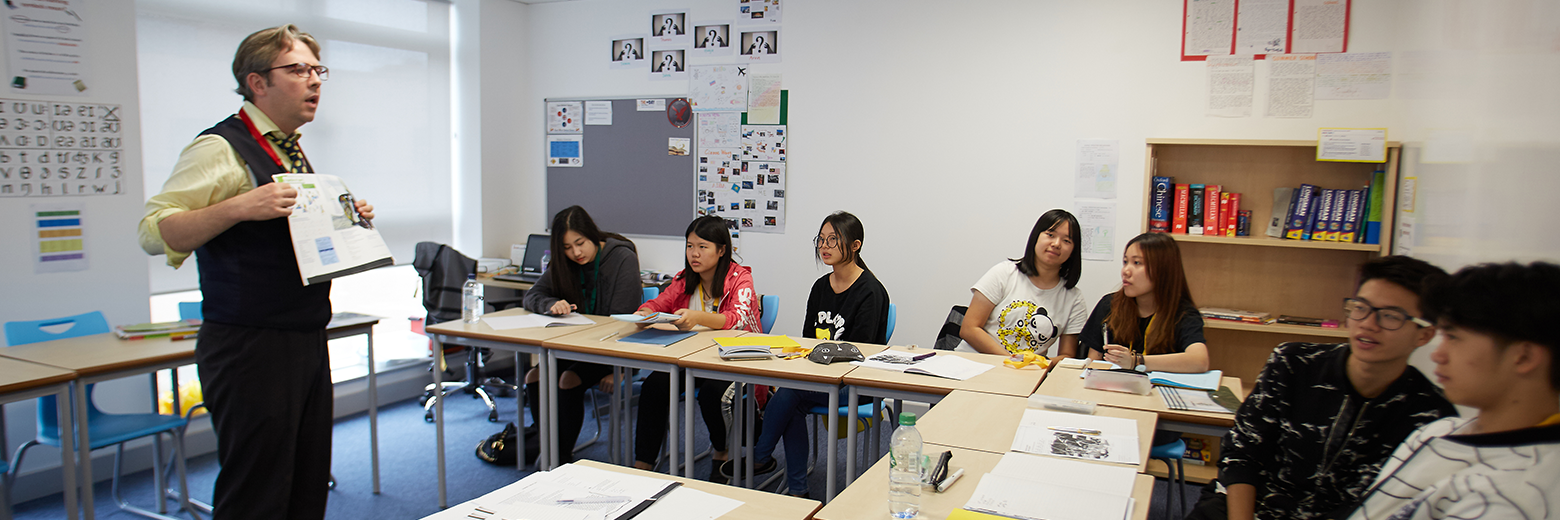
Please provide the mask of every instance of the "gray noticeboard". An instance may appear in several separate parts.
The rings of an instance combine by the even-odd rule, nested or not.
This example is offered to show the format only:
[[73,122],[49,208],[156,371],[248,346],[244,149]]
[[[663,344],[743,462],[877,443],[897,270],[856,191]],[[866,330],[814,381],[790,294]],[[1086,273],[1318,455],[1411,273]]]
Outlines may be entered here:
[[612,101],[612,125],[583,125],[582,167],[546,167],[547,221],[563,209],[575,204],[584,207],[602,230],[615,233],[680,237],[694,216],[695,161],[691,145],[686,156],[669,155],[670,138],[694,139],[695,126],[692,122],[681,128],[672,126],[665,111],[636,111],[636,99],[663,99],[669,101],[675,97],[637,97],[624,99],[601,98],[548,99],[544,102],[573,101]]

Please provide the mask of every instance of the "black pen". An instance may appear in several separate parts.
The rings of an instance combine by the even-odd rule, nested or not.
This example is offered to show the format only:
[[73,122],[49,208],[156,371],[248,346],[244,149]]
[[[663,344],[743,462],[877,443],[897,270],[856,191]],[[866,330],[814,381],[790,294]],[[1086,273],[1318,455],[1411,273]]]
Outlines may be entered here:
[[925,354],[919,355],[912,357],[912,361],[919,361],[930,358],[935,356],[937,354],[934,352]]
[[630,520],[662,498],[681,485],[681,482],[674,481],[666,487],[651,497],[641,502],[631,509],[623,514],[617,517],[616,520]]

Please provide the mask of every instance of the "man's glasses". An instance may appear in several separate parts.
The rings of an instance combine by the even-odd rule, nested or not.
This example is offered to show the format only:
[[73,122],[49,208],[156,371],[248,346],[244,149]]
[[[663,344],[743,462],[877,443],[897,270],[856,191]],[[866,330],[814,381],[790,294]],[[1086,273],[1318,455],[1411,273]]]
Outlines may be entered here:
[[813,240],[815,247],[834,247],[838,245],[839,241],[839,237],[835,235],[824,236],[820,235],[814,237]]
[[303,63],[294,63],[292,64],[278,66],[263,70],[262,73],[268,73],[273,70],[281,69],[294,75],[300,78],[307,79],[311,72],[317,73],[321,81],[327,81],[329,69],[322,65],[310,65]]
[[1351,320],[1362,321],[1369,317],[1372,313],[1376,314],[1378,323],[1381,328],[1387,330],[1398,330],[1406,323],[1411,322],[1421,327],[1432,327],[1433,323],[1418,317],[1410,316],[1400,310],[1374,307],[1362,300],[1354,298],[1345,298],[1343,307],[1346,317]]

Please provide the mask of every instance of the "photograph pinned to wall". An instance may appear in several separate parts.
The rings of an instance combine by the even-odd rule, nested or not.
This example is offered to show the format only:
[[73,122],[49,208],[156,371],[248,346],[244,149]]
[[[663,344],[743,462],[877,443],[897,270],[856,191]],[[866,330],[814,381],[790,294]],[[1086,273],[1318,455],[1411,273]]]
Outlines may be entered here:
[[698,140],[698,149],[701,156],[706,155],[705,150],[712,150],[714,154],[728,156],[740,153],[738,150],[741,145],[740,138],[740,112],[706,112],[697,114],[698,122],[696,129]]
[[78,202],[51,203],[30,204],[29,208],[34,223],[32,236],[34,257],[35,273],[49,273],[87,270],[89,266],[85,238],[84,212],[85,204]]
[[663,46],[676,45],[686,46],[692,43],[692,38],[686,23],[688,9],[671,9],[651,11],[649,17],[651,36],[648,42],[652,47],[659,48]]
[[583,126],[585,115],[583,102],[548,102],[547,107],[547,133],[551,134],[568,133],[578,134],[583,132]]
[[765,28],[763,29],[754,29],[742,30],[738,41],[739,61],[744,62],[777,63],[781,61],[781,51],[780,32],[778,28]]
[[747,79],[745,66],[731,65],[692,66],[689,71],[689,97],[695,112],[728,111],[735,113],[745,111],[747,106]]
[[685,52],[682,48],[651,51],[651,65],[650,80],[685,80],[687,76],[684,61]]
[[[744,183],[752,182],[751,190],[745,183],[743,191],[744,216],[753,219],[753,226],[744,230],[765,233],[785,233],[785,164],[777,161],[747,161],[742,163],[742,178]],[[753,201],[750,206],[747,201]]]
[[705,21],[695,22],[692,35],[693,43],[693,51],[689,54],[696,57],[719,56],[727,56],[732,54],[733,46],[731,29],[732,25],[731,21]]
[[583,135],[547,135],[548,149],[548,167],[583,167]]
[[691,154],[692,139],[687,138],[672,137],[668,139],[668,155],[675,156],[687,156]]
[[738,0],[738,20],[744,23],[778,23],[782,20],[780,0]]
[[3,24],[9,65],[11,92],[38,95],[83,95],[90,83],[87,54],[92,46],[85,40],[88,30],[84,21],[72,7],[82,7],[80,0],[53,0],[46,2],[8,2]]
[[786,161],[786,125],[743,125],[741,132],[742,155],[744,160],[755,161]]
[[585,101],[585,125],[599,125],[608,126],[612,124],[612,101]]
[[644,44],[645,38],[641,35],[625,35],[612,39],[610,59],[612,69],[622,69],[633,68],[645,65]]

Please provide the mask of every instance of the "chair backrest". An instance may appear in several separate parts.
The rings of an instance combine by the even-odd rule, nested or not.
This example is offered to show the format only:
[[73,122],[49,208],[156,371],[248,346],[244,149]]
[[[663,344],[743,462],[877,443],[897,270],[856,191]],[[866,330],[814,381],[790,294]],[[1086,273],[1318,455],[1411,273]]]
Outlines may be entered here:
[[203,319],[202,302],[198,301],[192,302],[179,302],[178,307],[179,315],[181,320],[199,319]]
[[[4,327],[8,347],[46,341],[106,333],[111,331],[101,311],[93,311],[83,314],[58,318],[28,321],[18,321],[6,322]],[[69,325],[65,329],[54,333],[45,329],[62,326]]]
[[642,298],[642,304],[656,298],[660,293],[660,288],[653,286],[651,287],[645,287],[642,289],[643,293]]
[[886,334],[885,339],[890,341],[893,336],[897,319],[897,304],[890,303],[888,311],[888,315],[886,325]]
[[772,330],[779,308],[779,300],[778,295],[763,295],[761,298],[761,315],[760,320],[761,328],[764,333],[768,333]]
[[428,314],[425,321],[425,326],[461,319],[462,289],[468,275],[476,272],[476,261],[446,245],[432,242],[420,242],[415,246],[414,261],[414,268],[422,279],[423,305]]
[[960,331],[964,317],[968,310],[968,306],[954,305],[951,309],[934,342],[934,349],[941,350],[953,350],[962,342]]

